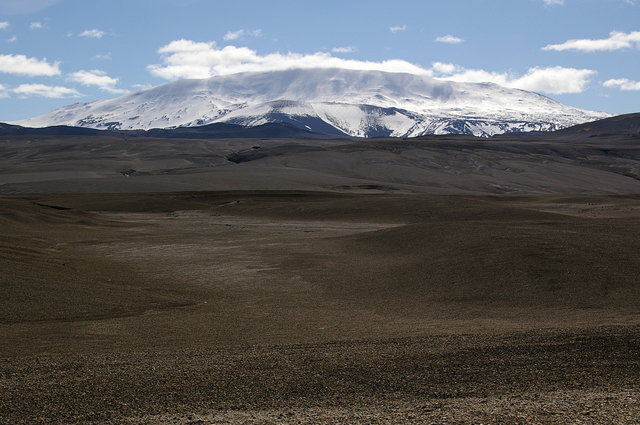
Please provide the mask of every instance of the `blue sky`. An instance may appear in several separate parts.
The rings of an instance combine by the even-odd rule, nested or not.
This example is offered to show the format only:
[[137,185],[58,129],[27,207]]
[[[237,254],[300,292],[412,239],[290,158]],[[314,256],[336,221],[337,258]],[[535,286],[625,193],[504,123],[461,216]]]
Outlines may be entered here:
[[38,115],[67,104],[115,97],[121,94],[180,78],[200,78],[217,74],[308,66],[329,66],[409,72],[458,81],[488,81],[542,93],[561,102],[577,107],[614,113],[640,112],[640,0],[370,0],[366,1],[240,0],[0,0],[0,121],[11,121]]

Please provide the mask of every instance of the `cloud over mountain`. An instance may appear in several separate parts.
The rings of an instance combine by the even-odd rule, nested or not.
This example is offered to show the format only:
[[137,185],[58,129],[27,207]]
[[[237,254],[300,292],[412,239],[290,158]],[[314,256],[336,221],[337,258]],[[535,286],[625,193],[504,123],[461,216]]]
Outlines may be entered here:
[[226,46],[219,49],[214,42],[197,42],[180,38],[162,47],[158,51],[162,58],[163,64],[148,65],[148,69],[152,74],[165,79],[171,80],[183,78],[206,78],[217,75],[227,75],[240,72],[250,72],[273,71],[291,69],[336,68],[358,70],[375,70],[391,72],[403,72],[420,75],[430,75],[429,71],[419,66],[403,60],[388,60],[379,62],[354,60],[335,57],[325,52],[318,52],[309,54],[289,53],[272,53],[260,56],[256,51],[246,47]]
[[354,70],[369,70],[406,73],[462,82],[492,82],[507,87],[554,94],[583,92],[596,72],[592,70],[560,67],[531,67],[524,76],[506,72],[496,72],[477,69],[468,69],[454,64],[434,63],[430,69],[404,60],[394,59],[377,62],[340,58],[325,52],[303,54],[290,52],[286,53],[273,53],[262,55],[247,47],[226,46],[219,49],[214,42],[199,42],[183,39],[170,42],[158,50],[164,63],[149,65],[148,69],[153,75],[169,80],[185,78],[207,78],[219,75],[228,75],[241,72],[281,71],[291,69],[321,69],[334,68]]
[[554,94],[579,93],[585,90],[591,79],[597,73],[593,70],[558,67],[534,67],[529,69],[526,74],[520,76],[512,73],[500,72],[492,72],[475,69],[466,69],[453,64],[435,63],[433,67],[437,78],[460,82],[492,82],[507,87],[539,92]]

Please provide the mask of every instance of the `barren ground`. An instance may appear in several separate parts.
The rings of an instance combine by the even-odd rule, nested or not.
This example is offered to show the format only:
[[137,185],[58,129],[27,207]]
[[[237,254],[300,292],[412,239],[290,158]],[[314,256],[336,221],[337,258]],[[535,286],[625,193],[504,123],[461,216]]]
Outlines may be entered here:
[[94,195],[17,195],[0,198],[0,337],[0,423],[13,424],[266,424],[373,424],[567,424],[640,424],[640,227],[640,196],[466,196],[339,194],[281,191]]

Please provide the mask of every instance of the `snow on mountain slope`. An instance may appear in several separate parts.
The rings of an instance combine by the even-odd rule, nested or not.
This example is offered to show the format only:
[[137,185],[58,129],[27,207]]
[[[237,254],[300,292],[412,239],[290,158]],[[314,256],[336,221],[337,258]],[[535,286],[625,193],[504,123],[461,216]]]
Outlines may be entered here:
[[606,117],[607,114],[583,110],[563,105],[544,96],[521,90],[505,88],[494,84],[460,83],[439,80],[411,74],[338,69],[296,69],[283,71],[252,73],[242,73],[199,80],[182,80],[125,95],[115,99],[70,105],[41,116],[16,122],[20,125],[35,127],[65,125],[107,129],[141,129],[204,125],[216,122],[226,122],[251,126],[272,122],[287,122],[296,126],[327,134],[345,134],[364,137],[381,136],[416,136],[424,134],[464,133],[483,136],[516,131],[540,131],[553,130]]

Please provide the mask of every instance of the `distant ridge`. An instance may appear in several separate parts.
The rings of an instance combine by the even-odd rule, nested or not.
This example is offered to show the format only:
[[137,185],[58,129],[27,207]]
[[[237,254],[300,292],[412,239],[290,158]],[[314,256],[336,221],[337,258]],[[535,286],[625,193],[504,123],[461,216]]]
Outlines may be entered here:
[[250,138],[324,138],[326,135],[305,130],[286,123],[269,123],[253,127],[247,127],[235,124],[217,123],[194,127],[182,127],[170,129],[128,130],[100,130],[82,127],[64,126],[53,126],[38,128],[26,127],[4,123],[0,123],[0,135],[69,136],[116,136],[139,137],[196,139]]
[[[263,124],[253,127],[247,127],[236,124],[219,123],[190,127],[164,128],[155,128],[148,130],[98,130],[91,128],[60,125],[47,127],[26,127],[4,123],[0,123],[0,135],[69,136],[106,136],[151,137],[169,139],[222,139],[251,138],[293,138],[304,139],[337,138],[352,139],[347,134],[324,133],[314,132],[299,128],[292,124],[280,122]],[[606,136],[640,137],[640,112],[626,114],[580,124],[551,132],[531,132],[496,135],[499,140],[511,137],[576,137],[580,138]],[[469,136],[462,134],[458,136]]]
[[556,132],[559,135],[571,135],[591,137],[608,136],[623,136],[640,137],[640,113],[630,113],[585,123],[563,129]]
[[64,126],[53,126],[37,128],[26,127],[4,123],[0,123],[0,135],[39,135],[62,136],[70,136],[81,135],[96,136],[105,134],[105,131],[82,127]]
[[[235,124],[217,123],[200,126],[169,128],[158,128],[147,130],[99,130],[90,128],[69,126],[27,127],[5,123],[0,123],[0,135],[78,136],[116,136],[162,138],[203,139],[242,138],[298,138],[302,139],[339,138],[351,139],[349,135],[343,134],[314,132],[300,128],[285,122],[263,124],[251,127]],[[497,139],[529,137],[576,137],[580,138],[606,136],[640,137],[640,113],[629,113],[589,122],[550,132],[525,132],[497,135]],[[457,137],[470,137],[465,134],[458,134]]]

